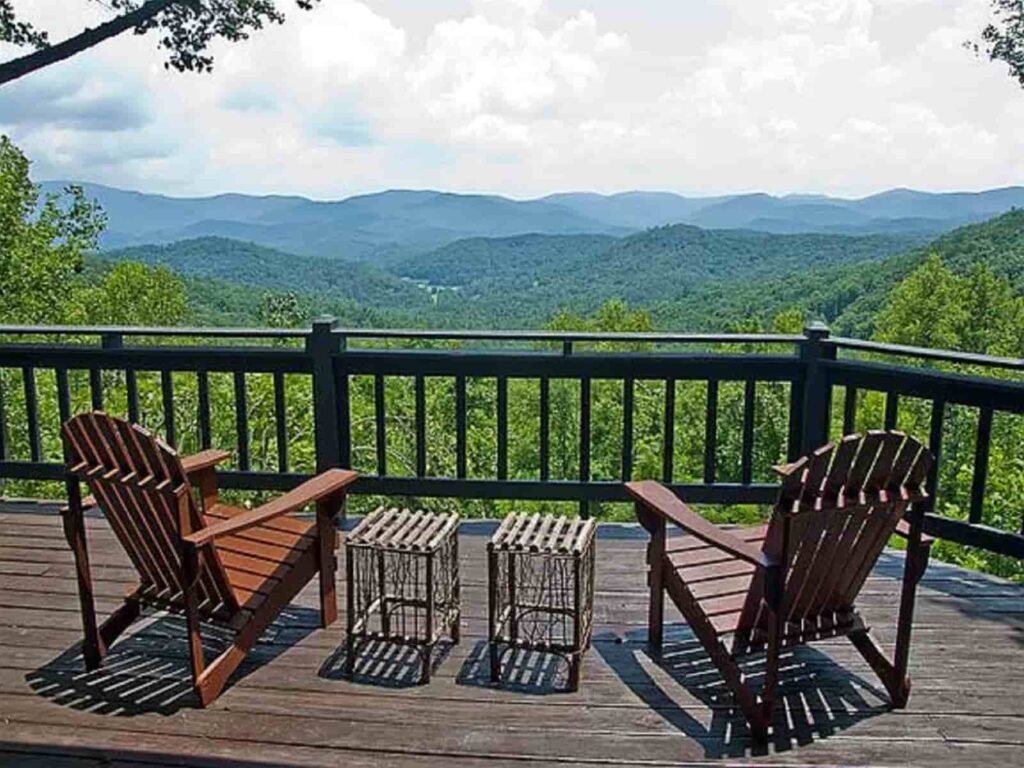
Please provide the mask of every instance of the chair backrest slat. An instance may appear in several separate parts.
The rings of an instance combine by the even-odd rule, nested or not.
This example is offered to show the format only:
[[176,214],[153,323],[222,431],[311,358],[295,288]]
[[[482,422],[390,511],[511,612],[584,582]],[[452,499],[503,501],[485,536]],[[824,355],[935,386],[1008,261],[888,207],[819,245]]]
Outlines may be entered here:
[[[828,444],[801,460],[780,469],[784,480],[763,546],[765,553],[784,562],[786,575],[781,609],[788,622],[798,623],[850,612],[858,593],[908,506],[927,497],[922,485],[932,463],[932,454],[915,439],[893,430],[844,437],[837,445]],[[766,628],[767,614],[755,608],[764,587],[758,579],[752,587],[740,626]]]
[[[174,450],[143,428],[100,412],[79,415],[67,421],[62,430],[67,447],[69,471],[85,481],[140,576],[140,585],[172,603],[182,603],[185,579],[181,556],[181,537],[202,527],[204,522],[190,490],[187,477]],[[201,554],[197,587],[201,611],[205,616],[231,614],[238,606],[216,552],[208,546]]]

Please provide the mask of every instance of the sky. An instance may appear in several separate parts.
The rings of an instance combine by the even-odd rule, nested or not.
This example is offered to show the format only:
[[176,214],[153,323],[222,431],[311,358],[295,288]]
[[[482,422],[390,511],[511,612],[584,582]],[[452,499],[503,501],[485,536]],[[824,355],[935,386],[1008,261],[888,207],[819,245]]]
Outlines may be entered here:
[[[311,13],[298,10],[290,0],[278,0],[288,19],[242,43],[215,45],[213,74],[166,72],[155,34],[122,36],[0,89],[0,126],[31,158],[36,179],[77,179],[165,194],[281,193],[333,198],[391,188],[427,188],[531,197],[559,191],[588,190],[606,193],[637,189],[713,194],[754,191],[861,196],[896,186],[930,190],[972,190],[1024,183],[1024,91],[1000,64],[986,62],[963,47],[989,19],[990,0],[408,0],[323,0]],[[15,9],[58,39],[111,16],[103,4],[86,0],[14,0]],[[12,58],[19,50],[0,43],[0,59]]]

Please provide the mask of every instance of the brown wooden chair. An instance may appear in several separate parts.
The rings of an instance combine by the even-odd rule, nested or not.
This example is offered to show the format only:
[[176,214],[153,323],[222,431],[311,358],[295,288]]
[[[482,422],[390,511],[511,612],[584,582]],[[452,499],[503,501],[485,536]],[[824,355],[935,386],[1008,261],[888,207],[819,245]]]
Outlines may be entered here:
[[[230,454],[212,449],[184,458],[144,428],[100,412],[73,417],[62,428],[68,465],[68,506],[63,510],[65,535],[74,553],[84,630],[83,653],[88,670],[98,667],[109,646],[139,616],[142,605],[182,611],[186,615],[194,688],[202,707],[213,701],[266,627],[318,572],[320,576],[321,625],[326,627],[336,619],[335,573],[337,536],[334,522],[355,472],[331,469],[276,499],[250,511],[219,503],[215,466]],[[139,575],[139,583],[128,592],[123,605],[97,627],[82,510],[95,505],[101,509]],[[200,632],[200,620],[215,622],[234,632],[232,644],[208,665],[205,661]],[[316,522],[305,522],[285,516],[315,502]],[[93,496],[82,499],[78,481],[85,481]],[[197,500],[190,489],[194,484],[199,492]]]
[[[920,505],[927,497],[924,485],[934,456],[916,440],[896,431],[871,431],[865,436],[851,435],[777,470],[783,479],[779,496],[768,525],[726,531],[704,520],[667,489],[653,480],[626,484],[635,501],[638,518],[651,535],[648,551],[650,597],[648,638],[655,653],[661,651],[663,628],[663,594],[668,593],[724,678],[757,739],[766,739],[777,686],[780,649],[839,635],[847,636],[882,680],[895,708],[905,707],[910,687],[907,668],[915,589],[927,565],[930,540],[922,535]],[[908,538],[894,660],[890,661],[875,642],[854,606],[858,593],[893,532]],[[759,693],[745,680],[737,659],[759,650],[766,650],[765,678]],[[685,529],[690,535],[666,539],[666,521]]]

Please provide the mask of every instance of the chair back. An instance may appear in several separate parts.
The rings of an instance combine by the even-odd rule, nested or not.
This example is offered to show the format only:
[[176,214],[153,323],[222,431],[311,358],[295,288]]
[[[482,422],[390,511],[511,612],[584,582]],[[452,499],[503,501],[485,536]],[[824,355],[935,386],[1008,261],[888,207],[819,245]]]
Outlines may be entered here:
[[[185,569],[182,538],[206,524],[192,495],[188,479],[175,450],[144,428],[100,412],[77,415],[62,426],[68,473],[86,484],[140,576],[140,595],[154,602],[180,607],[184,604]],[[199,612],[206,616],[229,616],[238,606],[215,548],[205,547],[199,552],[196,582]]]
[[[925,482],[935,457],[916,439],[895,430],[848,435],[778,470],[783,480],[762,550],[783,565],[784,579],[781,610],[786,620],[785,631],[795,638],[827,629],[838,630],[851,619],[855,599],[909,505],[926,500]],[[759,608],[763,584],[752,590],[740,624],[767,630],[767,615]]]

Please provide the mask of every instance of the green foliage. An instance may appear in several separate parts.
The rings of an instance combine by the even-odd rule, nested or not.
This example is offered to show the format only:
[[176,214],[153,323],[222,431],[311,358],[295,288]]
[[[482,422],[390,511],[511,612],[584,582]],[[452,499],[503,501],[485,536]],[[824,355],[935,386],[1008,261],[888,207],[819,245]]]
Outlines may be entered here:
[[93,247],[104,223],[103,213],[85,199],[80,189],[69,186],[64,196],[48,195],[41,200],[36,187],[29,178],[29,161],[6,136],[0,136],[0,322],[58,323],[66,312],[67,288],[72,278],[82,267],[83,253]]
[[101,276],[96,284],[84,287],[76,294],[77,316],[69,319],[86,325],[159,326],[173,326],[181,324],[187,316],[188,310],[184,286],[174,273],[163,267],[148,267],[139,263],[125,262],[113,266]]
[[937,256],[933,255],[892,291],[888,303],[878,316],[876,337],[882,341],[949,349],[956,348],[960,340],[960,332],[969,316],[961,301],[962,289],[958,279],[943,264]]
[[1024,2],[1020,0],[991,0],[994,20],[983,29],[981,35],[981,42],[970,42],[966,45],[977,53],[984,51],[991,61],[1000,61],[1006,64],[1010,75],[1016,79],[1024,88]]
[[[140,35],[156,28],[160,35],[158,46],[169,52],[164,67],[182,71],[208,72],[213,68],[213,57],[209,47],[218,39],[235,42],[247,39],[252,31],[261,30],[266,24],[283,24],[284,16],[276,0],[236,0],[229,2],[214,0],[106,0],[100,3],[116,14],[108,23],[99,25],[91,35],[84,33],[71,38],[75,54],[129,29]],[[11,0],[0,0],[0,41],[20,45],[30,45],[38,49],[47,49],[50,44],[47,33],[16,17]],[[295,0],[297,7],[309,11],[318,0]],[[45,65],[40,63],[27,69],[31,71]]]
[[10,0],[0,0],[0,42],[5,42],[20,46],[26,45],[39,49],[48,46],[48,36],[46,32],[35,28],[30,23],[17,19]]

